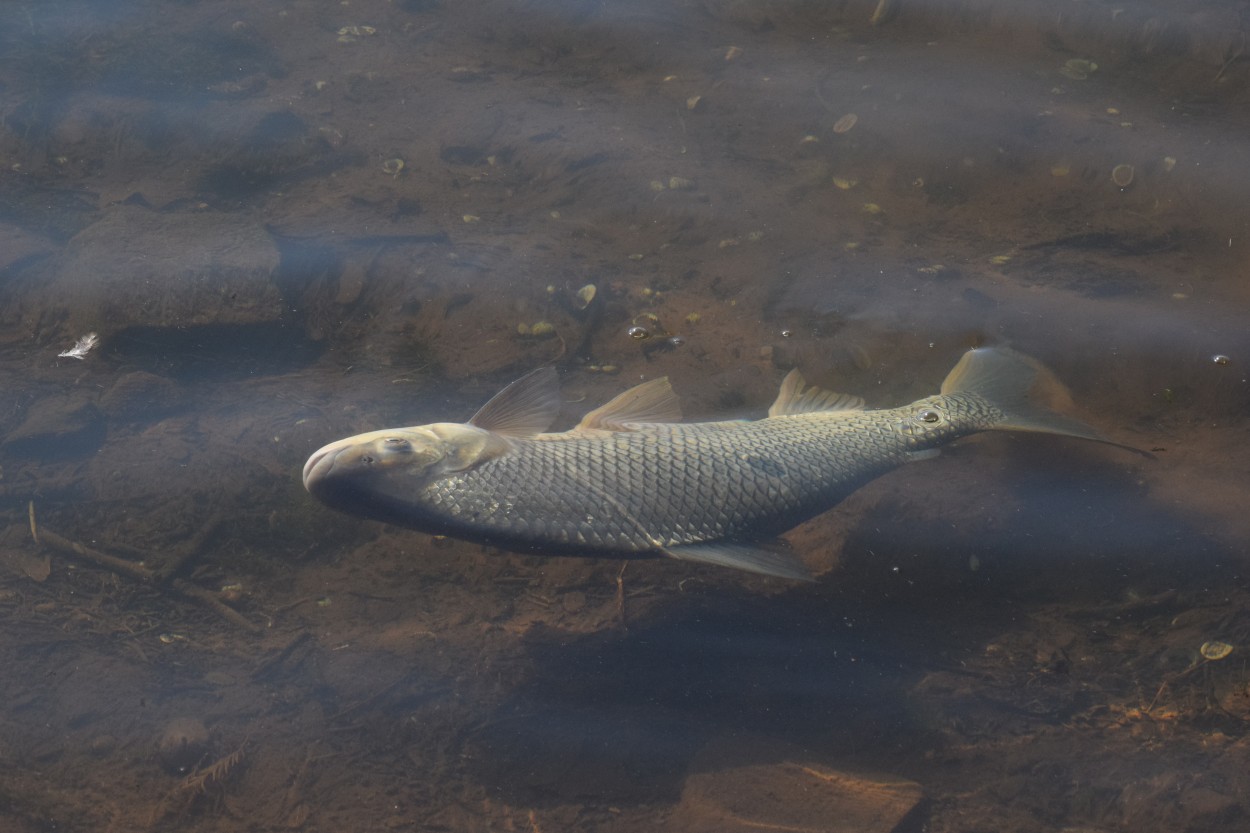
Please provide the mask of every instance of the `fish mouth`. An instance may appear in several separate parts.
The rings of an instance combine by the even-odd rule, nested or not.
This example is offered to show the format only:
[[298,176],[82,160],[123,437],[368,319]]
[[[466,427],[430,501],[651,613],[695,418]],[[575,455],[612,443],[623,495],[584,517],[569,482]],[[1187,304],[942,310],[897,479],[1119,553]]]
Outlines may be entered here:
[[310,456],[303,469],[302,479],[305,490],[316,495],[317,487],[325,482],[333,473],[337,457],[347,447],[339,443],[332,443],[320,449]]

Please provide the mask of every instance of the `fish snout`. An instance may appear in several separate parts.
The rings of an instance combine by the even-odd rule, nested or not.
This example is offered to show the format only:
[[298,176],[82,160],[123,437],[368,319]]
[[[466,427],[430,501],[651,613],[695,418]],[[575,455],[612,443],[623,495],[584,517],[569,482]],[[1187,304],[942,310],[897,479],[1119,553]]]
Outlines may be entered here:
[[303,484],[306,490],[313,494],[315,485],[323,480],[333,471],[338,453],[342,448],[341,443],[333,443],[323,447],[312,454],[307,460],[303,469],[302,478]]

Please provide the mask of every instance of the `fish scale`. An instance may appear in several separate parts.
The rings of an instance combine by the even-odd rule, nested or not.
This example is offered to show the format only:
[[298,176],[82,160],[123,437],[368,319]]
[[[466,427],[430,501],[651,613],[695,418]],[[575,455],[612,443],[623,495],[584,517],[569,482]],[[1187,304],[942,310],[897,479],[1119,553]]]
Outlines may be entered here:
[[[425,499],[459,521],[492,537],[508,537],[537,544],[550,543],[639,551],[722,538],[757,537],[788,528],[837,502],[869,480],[907,460],[907,455],[930,446],[898,430],[907,415],[897,411],[872,411],[851,420],[841,414],[778,417],[747,424],[731,434],[718,430],[700,432],[697,424],[678,435],[632,434],[621,440],[519,441],[514,453],[428,486]],[[754,461],[765,461],[780,473],[774,474]],[[605,504],[605,494],[624,511]],[[977,429],[969,424],[963,434]]]
[[538,371],[506,388],[465,424],[443,423],[368,433],[329,444],[310,458],[303,473],[307,489],[326,504],[349,513],[525,552],[625,557],[664,555],[794,578],[808,575],[796,558],[767,545],[771,537],[831,507],[870,480],[903,463],[933,456],[940,445],[983,430],[1021,430],[1062,434],[1107,442],[1084,424],[1045,408],[1036,396],[1067,397],[1061,385],[1037,362],[1005,348],[984,348],[967,352],[935,395],[896,409],[864,410],[860,399],[807,387],[795,370],[787,377],[768,418],[750,422],[683,423],[667,380],[655,380],[633,388],[587,415],[577,427],[565,433],[543,433],[561,407],[553,371]]

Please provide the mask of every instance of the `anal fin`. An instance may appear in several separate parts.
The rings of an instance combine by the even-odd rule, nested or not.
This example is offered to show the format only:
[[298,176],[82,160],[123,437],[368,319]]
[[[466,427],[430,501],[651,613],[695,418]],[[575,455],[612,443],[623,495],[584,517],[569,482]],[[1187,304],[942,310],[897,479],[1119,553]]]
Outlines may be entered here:
[[680,545],[665,547],[661,551],[675,559],[723,566],[775,577],[804,581],[814,581],[809,571],[795,555],[783,549],[771,549],[747,543],[723,541]]

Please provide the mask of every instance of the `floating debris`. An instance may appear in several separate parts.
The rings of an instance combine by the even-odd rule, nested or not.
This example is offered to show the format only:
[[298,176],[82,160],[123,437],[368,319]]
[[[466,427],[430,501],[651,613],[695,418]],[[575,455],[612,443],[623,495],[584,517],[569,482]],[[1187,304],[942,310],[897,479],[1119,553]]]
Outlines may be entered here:
[[695,95],[687,98],[686,103],[686,107],[688,111],[694,111],[699,107],[702,100],[702,95]]
[[393,177],[397,177],[401,173],[405,166],[404,160],[400,158],[386,159],[382,164],[382,170]]
[[593,301],[596,296],[597,290],[595,284],[587,284],[577,291],[577,301],[579,309],[586,309]]
[[808,144],[817,143],[820,141],[818,137],[811,134],[807,134],[800,139],[800,144]]
[[85,335],[79,338],[73,347],[67,350],[58,353],[58,357],[64,357],[84,360],[86,356],[98,343],[98,335],[93,332]]
[[339,28],[337,40],[340,43],[349,43],[354,42],[360,37],[367,37],[375,35],[377,31],[375,27],[364,25],[350,25]]
[[1085,59],[1069,59],[1059,69],[1060,74],[1068,78],[1075,80],[1085,80],[1094,72],[1098,69],[1098,65],[1092,61]]
[[883,210],[880,205],[873,203],[865,203],[862,207],[862,212],[872,215],[881,214]]
[[1009,254],[1004,254],[1000,255],[992,256],[989,260],[990,263],[996,265],[1002,265],[1007,263],[1012,259],[1013,255]]
[[656,179],[650,181],[649,186],[652,191],[661,192],[667,189],[666,185],[663,180]]
[[858,120],[857,114],[853,113],[848,113],[837,120],[833,127],[834,134],[844,134],[850,131],[856,124]]
[[1070,173],[1071,169],[1069,164],[1065,162],[1061,162],[1051,166],[1050,171],[1051,175],[1055,177],[1062,177],[1066,176]]
[[698,323],[701,317],[698,312],[692,312],[685,317],[685,322],[689,325],[693,325]]
[[1135,171],[1133,165],[1123,164],[1119,164],[1114,167],[1111,173],[1112,182],[1122,189],[1127,188],[1133,183]]
[[740,57],[743,52],[743,49],[737,46],[729,46],[724,57],[724,61],[732,61]]
[[464,214],[462,217],[463,222],[468,223],[472,223],[479,222],[481,218],[477,215],[471,214]]
[[1208,641],[1203,643],[1200,649],[1200,653],[1206,660],[1215,661],[1225,658],[1231,654],[1233,650],[1233,646],[1227,643],[1220,641]]
[[531,325],[523,323],[519,323],[516,328],[518,335],[522,337],[537,339],[546,338],[555,335],[555,326],[545,321],[541,321]]
[[1177,162],[1175,157],[1168,156],[1163,159],[1163,168],[1165,172],[1169,172],[1173,170]]
[[684,190],[682,191],[694,190],[696,186],[693,180],[686,178],[675,176],[671,176],[668,181],[668,188],[672,190]]

